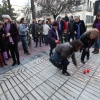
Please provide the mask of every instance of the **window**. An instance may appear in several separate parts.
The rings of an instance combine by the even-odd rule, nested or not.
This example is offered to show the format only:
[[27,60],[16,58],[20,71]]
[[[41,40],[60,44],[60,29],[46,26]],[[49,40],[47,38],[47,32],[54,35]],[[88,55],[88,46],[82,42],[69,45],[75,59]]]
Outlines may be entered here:
[[86,16],[86,23],[93,23],[93,16],[87,15]]

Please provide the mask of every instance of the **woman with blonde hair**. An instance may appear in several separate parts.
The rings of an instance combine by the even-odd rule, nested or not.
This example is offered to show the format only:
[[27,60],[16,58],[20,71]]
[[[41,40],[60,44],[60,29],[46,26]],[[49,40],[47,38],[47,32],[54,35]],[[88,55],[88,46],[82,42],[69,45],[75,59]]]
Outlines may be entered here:
[[86,32],[81,35],[80,39],[84,45],[82,49],[83,51],[82,50],[81,62],[84,63],[85,63],[84,59],[87,54],[87,60],[88,60],[90,55],[89,54],[89,50],[98,38],[98,35],[99,31],[95,28],[92,29]]

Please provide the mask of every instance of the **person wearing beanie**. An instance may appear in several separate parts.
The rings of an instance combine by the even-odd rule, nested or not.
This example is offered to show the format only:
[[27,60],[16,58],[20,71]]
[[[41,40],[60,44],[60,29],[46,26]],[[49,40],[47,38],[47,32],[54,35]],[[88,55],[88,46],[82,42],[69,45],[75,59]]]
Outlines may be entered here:
[[15,64],[19,65],[20,63],[19,55],[18,46],[18,36],[19,34],[16,24],[12,23],[12,21],[9,15],[4,15],[2,16],[4,23],[4,32],[6,33],[3,34],[5,38],[5,43],[8,47],[11,53],[11,54],[13,61],[12,67],[13,66],[17,65]]
[[49,31],[48,34],[47,39],[48,37],[48,42],[50,45],[50,54],[49,52],[50,57],[53,53],[53,51],[52,53],[53,49],[57,46],[55,45],[60,43],[60,38],[59,37],[57,27],[58,29],[58,23],[57,22],[53,22],[52,27]]

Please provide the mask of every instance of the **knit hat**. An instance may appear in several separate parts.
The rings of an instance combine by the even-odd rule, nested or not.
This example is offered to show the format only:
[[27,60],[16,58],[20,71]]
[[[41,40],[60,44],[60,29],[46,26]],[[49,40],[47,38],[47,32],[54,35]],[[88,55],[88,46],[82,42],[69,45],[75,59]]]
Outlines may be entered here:
[[53,22],[52,26],[58,26],[58,22],[54,21],[56,22]]
[[10,20],[11,22],[11,17],[8,15],[2,15],[2,18],[6,18]]

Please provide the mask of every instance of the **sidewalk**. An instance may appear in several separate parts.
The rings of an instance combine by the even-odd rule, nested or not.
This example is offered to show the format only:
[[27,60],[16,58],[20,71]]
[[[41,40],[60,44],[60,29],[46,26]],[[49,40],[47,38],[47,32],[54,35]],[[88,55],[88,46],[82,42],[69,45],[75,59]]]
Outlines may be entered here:
[[[58,69],[51,64],[48,59],[49,58],[48,53],[49,52],[45,52],[43,53],[42,53],[38,56],[29,57],[27,60],[20,62],[23,64],[19,66],[16,66],[15,70],[11,66],[8,68],[13,69],[1,75],[0,76],[0,100],[100,100],[100,62],[99,57],[100,59],[100,54],[96,55],[91,54],[91,56],[90,61],[89,59],[85,65],[84,65],[80,63],[80,53],[77,53],[76,55],[79,67],[77,70],[71,62],[67,70],[71,73],[71,76],[69,77],[65,76],[61,74],[61,70]],[[89,68],[91,69],[91,72],[87,74],[83,74],[83,69],[86,69]]]

